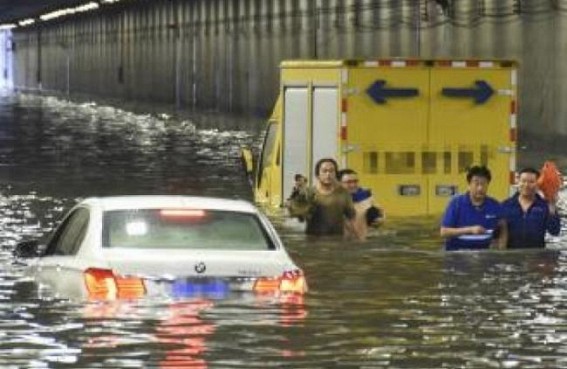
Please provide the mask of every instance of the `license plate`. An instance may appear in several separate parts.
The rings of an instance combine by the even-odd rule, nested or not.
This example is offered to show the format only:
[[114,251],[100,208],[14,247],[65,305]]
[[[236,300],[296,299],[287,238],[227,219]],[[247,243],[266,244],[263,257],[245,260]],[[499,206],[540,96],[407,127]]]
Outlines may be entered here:
[[172,292],[174,297],[199,297],[222,298],[228,295],[230,289],[228,282],[220,279],[205,279],[201,280],[177,280],[172,283]]

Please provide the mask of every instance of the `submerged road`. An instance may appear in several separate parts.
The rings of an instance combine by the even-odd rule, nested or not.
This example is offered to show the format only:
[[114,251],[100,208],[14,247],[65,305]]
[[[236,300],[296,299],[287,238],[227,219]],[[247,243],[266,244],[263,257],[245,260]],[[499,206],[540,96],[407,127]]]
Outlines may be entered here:
[[135,114],[117,108],[89,103],[73,103],[53,98],[0,93],[0,333],[0,366],[4,368],[107,368],[189,367],[194,368],[444,368],[566,368],[567,334],[567,240],[563,237],[551,240],[548,250],[519,252],[443,253],[438,235],[438,218],[412,218],[391,221],[365,244],[347,243],[337,240],[307,240],[299,224],[284,218],[281,213],[270,214],[295,261],[305,270],[311,290],[305,297],[271,297],[244,294],[227,300],[206,299],[94,303],[64,300],[25,277],[21,266],[13,265],[10,251],[19,240],[46,234],[60,216],[81,198],[96,195],[173,193],[252,198],[238,161],[240,145],[260,145],[262,129],[234,121],[215,122],[215,117],[200,117],[179,121],[166,116]]

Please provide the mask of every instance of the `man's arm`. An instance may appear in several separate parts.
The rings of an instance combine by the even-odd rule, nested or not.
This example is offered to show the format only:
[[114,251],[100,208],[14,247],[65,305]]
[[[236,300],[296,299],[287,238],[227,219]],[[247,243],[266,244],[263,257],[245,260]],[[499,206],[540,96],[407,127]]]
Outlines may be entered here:
[[548,205],[549,212],[546,221],[546,229],[551,235],[558,236],[560,233],[561,227],[561,223],[559,215],[556,207],[555,202],[550,202]]
[[485,233],[485,229],[480,226],[459,226],[458,218],[460,205],[459,205],[460,197],[456,197],[451,200],[446,209],[441,222],[440,233],[441,238],[451,238],[469,234],[480,234]]
[[496,240],[495,246],[499,249],[502,250],[507,248],[508,236],[508,228],[506,218],[505,220],[504,218],[499,220],[498,227],[498,237]]
[[286,203],[290,217],[304,218],[310,215],[312,209],[315,201],[314,194],[314,190],[311,188],[300,188],[294,197],[289,199]]
[[474,226],[456,227],[447,227],[441,226],[440,231],[440,236],[444,238],[458,237],[458,236],[470,234],[482,234],[486,233],[486,229],[478,224]]
[[351,195],[345,192],[345,207],[344,211],[345,221],[345,227],[347,232],[353,236],[358,240],[363,241],[366,239],[366,224],[360,222],[363,220],[360,216],[360,212],[357,212],[355,205],[352,200]]

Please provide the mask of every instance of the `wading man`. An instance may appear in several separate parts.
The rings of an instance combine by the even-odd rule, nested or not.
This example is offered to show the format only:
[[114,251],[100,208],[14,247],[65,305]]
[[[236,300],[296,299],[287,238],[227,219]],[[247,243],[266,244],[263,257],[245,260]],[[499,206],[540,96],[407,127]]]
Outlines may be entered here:
[[506,247],[508,236],[506,221],[503,216],[503,209],[499,202],[491,197],[487,196],[488,187],[491,180],[491,174],[488,168],[481,166],[472,166],[467,173],[468,191],[453,198],[448,205],[442,220],[440,231],[441,237],[445,238],[445,250],[449,251],[462,250],[479,250],[493,247],[502,249]]

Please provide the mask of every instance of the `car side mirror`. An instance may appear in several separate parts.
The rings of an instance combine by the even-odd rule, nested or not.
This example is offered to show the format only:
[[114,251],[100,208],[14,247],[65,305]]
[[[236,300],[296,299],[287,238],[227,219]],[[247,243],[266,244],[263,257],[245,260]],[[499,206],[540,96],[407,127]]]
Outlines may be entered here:
[[245,147],[244,147],[242,148],[241,149],[241,161],[243,169],[248,180],[248,181],[252,187],[253,184],[253,157],[252,152],[249,148]]
[[18,258],[32,258],[41,256],[42,254],[41,246],[38,241],[34,239],[35,240],[30,240],[21,242],[17,244],[13,252],[13,255]]

